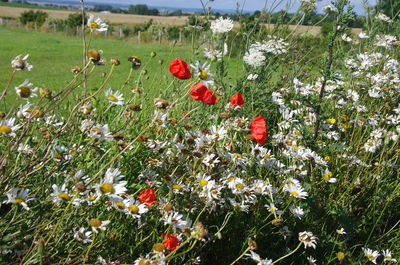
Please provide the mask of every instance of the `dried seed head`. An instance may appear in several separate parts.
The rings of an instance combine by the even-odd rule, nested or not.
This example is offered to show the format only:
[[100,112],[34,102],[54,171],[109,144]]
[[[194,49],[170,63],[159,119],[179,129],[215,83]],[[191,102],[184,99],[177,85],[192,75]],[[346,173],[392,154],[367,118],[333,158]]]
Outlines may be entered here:
[[76,185],[75,183],[75,188],[80,192],[84,192],[86,191],[86,187],[85,184],[81,183],[77,183]]
[[169,106],[169,102],[167,100],[160,98],[155,98],[154,101],[155,106],[158,108],[166,109]]
[[0,112],[0,118],[4,118],[6,115],[6,113],[4,112]]
[[114,66],[119,66],[120,65],[120,61],[119,60],[115,58],[111,58],[110,60],[111,64],[116,65]]
[[164,252],[165,248],[163,244],[164,243],[157,243],[155,244],[154,244],[152,248],[153,250],[153,251],[157,252],[162,253]]
[[96,228],[100,227],[102,222],[97,218],[93,218],[89,220],[88,223],[89,225]]
[[100,52],[97,50],[90,50],[87,52],[87,56],[90,60],[95,61],[99,61],[101,58]]
[[50,89],[44,88],[40,88],[39,91],[40,95],[45,98],[50,99],[52,98],[52,91],[48,90]]
[[256,250],[257,248],[257,244],[253,239],[249,238],[248,240],[248,244],[249,246],[252,250]]
[[128,61],[132,62],[132,68],[136,70],[140,68],[141,64],[141,60],[136,56],[130,56],[129,58],[128,56]]
[[131,110],[134,111],[141,111],[142,109],[140,105],[135,104],[131,104],[127,107]]
[[281,218],[276,218],[278,219],[274,219],[272,222],[272,226],[273,225],[278,227],[281,226],[281,225],[283,221]]
[[196,238],[196,239],[201,240],[205,239],[207,236],[208,235],[208,231],[201,222],[197,222],[195,225],[195,229],[198,234]]
[[71,68],[71,72],[75,74],[80,74],[82,72],[82,68],[78,66],[75,66]]

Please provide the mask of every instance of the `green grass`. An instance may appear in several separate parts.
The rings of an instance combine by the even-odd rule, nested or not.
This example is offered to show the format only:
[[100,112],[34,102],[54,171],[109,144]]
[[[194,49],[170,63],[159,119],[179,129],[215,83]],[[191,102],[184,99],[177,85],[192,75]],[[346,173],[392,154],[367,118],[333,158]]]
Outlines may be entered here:
[[[30,53],[29,62],[34,66],[31,72],[19,72],[14,79],[14,85],[21,83],[26,79],[32,82],[35,87],[42,87],[57,91],[66,85],[73,77],[73,75],[70,70],[72,66],[82,66],[82,39],[78,37],[74,37],[8,28],[0,27],[0,37],[3,41],[0,44],[1,49],[0,60],[2,62],[10,62],[16,55]],[[121,86],[122,80],[126,80],[131,64],[127,59],[130,56],[138,56],[142,62],[142,66],[139,70],[134,72],[134,78],[138,76],[140,70],[146,69],[150,77],[156,76],[160,79],[149,78],[149,79],[144,78],[141,88],[145,90],[162,90],[162,86],[168,85],[170,77],[167,65],[172,60],[178,57],[183,59],[191,63],[195,63],[189,60],[192,54],[191,48],[187,46],[145,43],[141,44],[127,41],[98,39],[94,38],[90,47],[103,51],[102,57],[106,60],[106,65],[102,67],[98,67],[89,81],[89,85],[93,87],[99,84],[110,67],[109,59],[113,58],[117,58],[121,61],[121,65],[116,69],[107,87],[117,89]],[[228,70],[231,75],[227,77],[228,80],[243,73],[243,68],[238,64],[239,60],[235,58],[230,61]],[[6,83],[12,70],[10,64],[2,63],[0,66],[0,83]],[[156,52],[157,56],[153,58],[150,57],[151,52]],[[159,64],[161,59],[164,64]]]

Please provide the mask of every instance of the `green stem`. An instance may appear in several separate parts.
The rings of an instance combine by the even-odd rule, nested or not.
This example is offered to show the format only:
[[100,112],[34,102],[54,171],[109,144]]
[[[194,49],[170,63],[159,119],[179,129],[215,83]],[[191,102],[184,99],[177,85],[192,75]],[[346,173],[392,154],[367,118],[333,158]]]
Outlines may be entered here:
[[302,244],[301,240],[300,242],[296,248],[291,252],[283,256],[272,263],[273,264],[274,264],[290,256],[296,252],[300,247]]

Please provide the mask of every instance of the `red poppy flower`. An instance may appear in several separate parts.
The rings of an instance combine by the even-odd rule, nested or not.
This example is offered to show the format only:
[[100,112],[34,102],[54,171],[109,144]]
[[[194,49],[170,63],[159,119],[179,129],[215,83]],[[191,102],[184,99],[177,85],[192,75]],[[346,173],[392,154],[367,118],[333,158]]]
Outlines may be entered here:
[[260,115],[254,119],[251,123],[250,125],[251,133],[252,137],[256,140],[259,145],[263,145],[265,143],[267,136],[267,132],[266,123],[263,116],[261,115]]
[[179,240],[176,235],[172,234],[168,233],[170,234],[162,234],[161,236],[164,238],[163,243],[164,247],[169,250],[172,251],[176,249],[179,245]]
[[172,74],[179,79],[183,80],[192,78],[191,77],[191,74],[187,63],[182,60],[178,58],[177,58],[170,63],[170,65],[169,69],[171,73]]
[[146,204],[147,206],[151,206],[155,203],[157,202],[156,197],[156,191],[153,189],[151,187],[140,192],[139,197],[139,201],[142,203]]
[[201,101],[203,99],[204,95],[208,88],[201,82],[198,83],[193,85],[190,90],[190,95],[193,99],[197,101]]
[[213,105],[217,103],[218,101],[218,100],[214,94],[213,90],[207,89],[204,94],[203,97],[202,101],[206,104],[209,105]]
[[231,105],[233,105],[235,107],[240,106],[241,108],[244,104],[244,98],[242,94],[240,93],[236,93],[238,94],[235,94],[231,97],[229,101]]

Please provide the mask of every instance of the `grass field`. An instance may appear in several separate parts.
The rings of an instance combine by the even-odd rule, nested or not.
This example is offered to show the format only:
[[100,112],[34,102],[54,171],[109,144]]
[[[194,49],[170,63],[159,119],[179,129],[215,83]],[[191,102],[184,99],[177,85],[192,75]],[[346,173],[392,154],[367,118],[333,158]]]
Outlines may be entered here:
[[[82,40],[78,37],[70,37],[54,34],[49,34],[10,28],[0,27],[0,38],[5,41],[0,42],[0,47],[2,51],[0,55],[0,61],[9,63],[16,55],[30,53],[30,59],[34,65],[32,72],[21,72],[15,79],[15,83],[22,83],[25,79],[29,79],[35,86],[48,88],[52,90],[57,91],[63,87],[74,76],[69,70],[74,66],[82,64]],[[167,86],[169,82],[161,77],[169,75],[167,66],[168,62],[178,57],[189,60],[192,53],[190,47],[186,46],[181,47],[177,46],[161,44],[142,44],[126,41],[95,39],[93,42],[93,48],[103,50],[103,55],[108,65],[98,68],[89,82],[89,85],[94,86],[104,78],[104,74],[109,68],[108,60],[112,58],[118,58],[122,63],[116,70],[109,84],[110,87],[115,88],[121,85],[121,80],[125,80],[129,74],[130,64],[126,59],[130,56],[137,56],[141,59],[143,64],[140,70],[134,72],[134,75],[138,75],[140,71],[146,69],[151,76],[155,75],[161,78],[155,80],[151,78],[143,80],[143,88],[146,90],[158,90],[163,86]],[[233,76],[243,74],[243,68],[237,63],[238,59],[233,59],[229,65],[229,70]],[[0,66],[0,83],[3,84],[7,82],[9,72],[9,64],[3,62]],[[154,58],[150,57],[151,52],[155,52],[158,55]],[[164,64],[159,64],[161,59]]]

